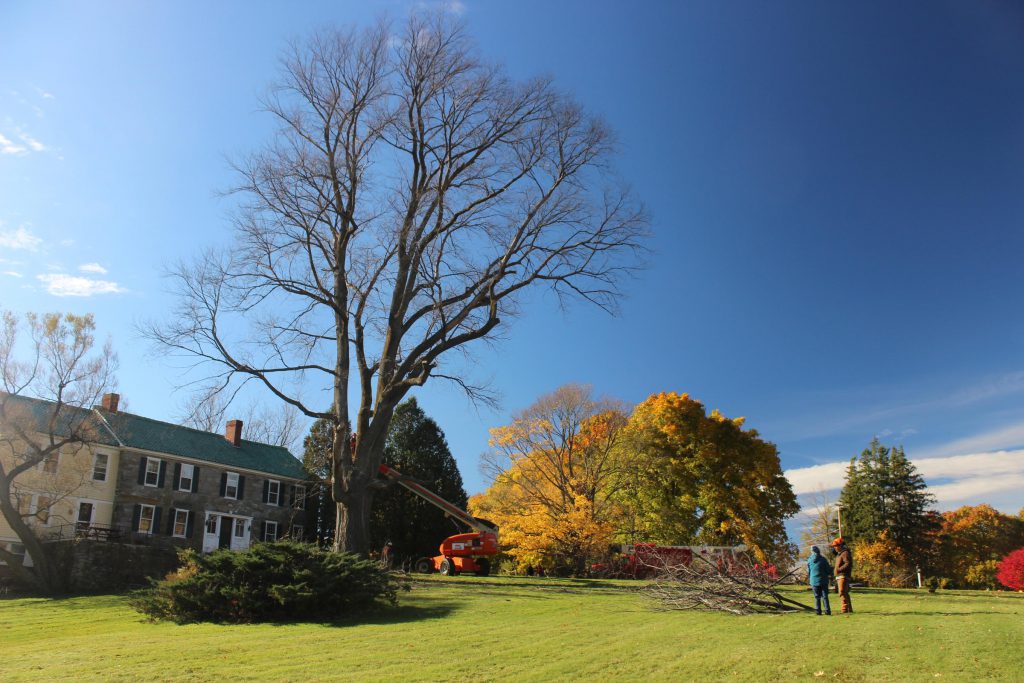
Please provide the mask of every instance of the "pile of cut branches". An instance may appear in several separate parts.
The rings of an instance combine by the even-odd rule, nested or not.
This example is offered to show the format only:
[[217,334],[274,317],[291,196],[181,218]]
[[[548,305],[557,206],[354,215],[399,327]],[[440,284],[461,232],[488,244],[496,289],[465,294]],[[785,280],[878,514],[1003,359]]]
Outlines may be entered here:
[[745,558],[723,564],[714,564],[696,554],[691,562],[678,564],[661,563],[655,567],[655,577],[646,591],[663,610],[688,610],[719,611],[742,615],[757,613],[782,613],[813,609],[808,606],[782,595],[777,587],[792,573],[778,577]]

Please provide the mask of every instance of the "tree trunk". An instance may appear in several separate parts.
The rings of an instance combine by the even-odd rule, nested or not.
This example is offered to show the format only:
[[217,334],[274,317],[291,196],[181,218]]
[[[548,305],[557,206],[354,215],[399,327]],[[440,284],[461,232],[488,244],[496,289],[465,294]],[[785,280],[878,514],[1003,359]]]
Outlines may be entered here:
[[26,584],[34,590],[46,595],[61,593],[64,587],[58,572],[43,544],[33,531],[22,519],[19,513],[10,503],[9,484],[2,487],[6,494],[6,498],[0,502],[4,518],[24,546],[27,554],[32,559],[33,565],[32,569],[14,563],[13,557],[3,557],[8,563],[8,568],[14,575],[16,579]]
[[354,445],[350,442],[346,455],[340,444],[335,444],[335,453],[342,449],[341,457],[352,457],[352,464],[341,462],[342,467],[335,467],[335,483],[333,493],[337,508],[334,548],[335,552],[351,552],[366,556],[370,550],[370,515],[374,493],[385,485],[378,477],[379,466],[382,462],[388,429],[394,411],[395,401],[377,406],[373,414],[373,419],[367,422],[361,421]]
[[334,548],[336,552],[347,552],[356,553],[364,556],[368,555],[370,549],[369,528],[370,514],[374,490],[364,486],[353,489],[345,496],[345,500],[337,502],[337,510]]

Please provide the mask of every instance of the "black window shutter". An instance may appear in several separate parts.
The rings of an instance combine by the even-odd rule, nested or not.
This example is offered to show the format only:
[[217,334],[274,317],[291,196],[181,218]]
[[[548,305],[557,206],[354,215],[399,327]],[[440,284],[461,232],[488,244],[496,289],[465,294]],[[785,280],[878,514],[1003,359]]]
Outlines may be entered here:
[[172,536],[174,532],[174,527],[176,519],[176,508],[169,508],[171,514],[169,516],[166,533],[168,536]]
[[260,532],[260,540],[265,541],[267,537],[267,526],[266,521],[261,521],[260,526],[261,531]]
[[144,456],[140,458],[138,478],[138,484],[142,485],[145,481],[145,476],[147,465],[147,458]]
[[160,489],[164,487],[166,470],[167,461],[162,460],[160,463],[158,479],[157,485]]
[[[138,532],[139,528],[141,513],[141,504],[135,504],[133,508],[133,513],[131,527],[131,532]],[[143,462],[145,459],[143,457]]]
[[175,463],[174,467],[172,483],[172,490],[180,490],[180,485],[181,471],[182,467],[181,463]]
[[227,474],[225,471],[221,476],[220,489],[220,497],[224,497],[226,492]]
[[295,494],[295,490],[296,490],[294,485],[288,485],[288,496],[287,501],[283,501],[281,506],[285,506],[294,502]]
[[185,536],[190,539],[193,535],[194,527],[194,513],[191,511],[187,511],[186,524]]
[[269,500],[269,480],[264,480],[263,487],[262,502],[266,504]]
[[158,507],[155,507],[152,527],[151,528],[152,533],[155,534],[159,533],[160,524],[161,518],[161,514],[162,508]]
[[237,496],[238,500],[242,500],[244,496],[245,484],[245,477],[240,475],[238,482],[238,494]]
[[193,473],[192,486],[191,490],[193,493],[198,492],[199,476],[200,468],[196,466],[193,466]]

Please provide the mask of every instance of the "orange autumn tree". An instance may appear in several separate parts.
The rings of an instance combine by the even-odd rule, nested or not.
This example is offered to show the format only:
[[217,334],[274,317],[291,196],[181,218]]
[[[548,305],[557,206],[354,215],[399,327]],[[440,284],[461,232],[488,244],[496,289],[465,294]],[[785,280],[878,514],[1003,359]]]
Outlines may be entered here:
[[940,576],[951,579],[957,587],[984,588],[994,586],[997,562],[1011,551],[1024,545],[1024,519],[1001,513],[990,505],[964,506],[955,510],[942,513],[941,524],[936,539],[937,556],[934,571]]
[[543,565],[550,569],[578,574],[585,572],[589,560],[604,554],[616,531],[619,508],[615,498],[624,478],[619,442],[627,418],[616,402],[594,399],[589,387],[569,384],[542,398],[516,416],[511,424],[491,430],[490,451],[485,457],[485,466],[495,478],[487,492],[470,500],[472,514],[491,520],[500,527],[502,544],[518,566]]
[[759,561],[778,560],[789,551],[784,521],[800,510],[791,486],[783,474],[776,446],[761,439],[755,430],[743,428],[744,418],[728,419],[717,411],[707,414],[704,405],[685,394],[671,392],[652,395],[635,408],[624,435],[633,465],[629,483],[620,496],[628,510],[632,536],[666,544],[748,545]]

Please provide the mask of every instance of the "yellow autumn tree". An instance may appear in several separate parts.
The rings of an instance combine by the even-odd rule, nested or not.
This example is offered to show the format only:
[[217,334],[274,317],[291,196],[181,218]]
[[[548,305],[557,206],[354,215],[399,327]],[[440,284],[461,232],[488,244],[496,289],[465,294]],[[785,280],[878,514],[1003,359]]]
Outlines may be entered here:
[[502,545],[519,566],[536,565],[577,574],[584,573],[589,560],[605,553],[618,527],[619,509],[617,494],[623,483],[623,469],[619,443],[627,418],[618,403],[593,398],[590,387],[569,384],[542,398],[516,416],[511,424],[491,430],[490,448],[484,462],[495,480],[486,493],[470,501],[472,513],[495,522],[501,530]]
[[652,395],[634,409],[623,436],[633,464],[628,484],[619,495],[627,512],[630,533],[634,538],[669,544],[747,545],[760,561],[779,560],[789,552],[784,521],[799,510],[793,490],[783,474],[776,446],[761,439],[757,431],[743,428],[744,418],[729,419],[716,410],[708,414],[703,404],[684,394],[669,392]]

